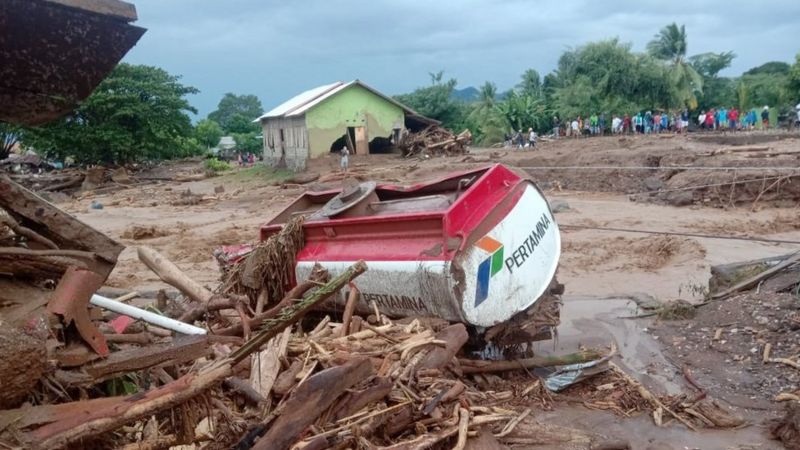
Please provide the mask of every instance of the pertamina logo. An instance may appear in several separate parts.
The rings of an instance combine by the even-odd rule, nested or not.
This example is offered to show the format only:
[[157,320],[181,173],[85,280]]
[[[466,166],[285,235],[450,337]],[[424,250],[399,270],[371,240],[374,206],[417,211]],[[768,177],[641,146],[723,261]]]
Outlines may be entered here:
[[502,243],[488,236],[484,236],[474,245],[490,255],[478,266],[477,281],[477,285],[475,299],[475,308],[488,298],[490,279],[503,268],[504,254],[504,247]]

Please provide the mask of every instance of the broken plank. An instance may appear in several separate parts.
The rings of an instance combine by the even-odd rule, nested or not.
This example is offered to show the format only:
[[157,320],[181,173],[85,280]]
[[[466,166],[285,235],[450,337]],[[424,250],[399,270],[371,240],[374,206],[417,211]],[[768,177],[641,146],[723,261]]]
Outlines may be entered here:
[[287,448],[300,437],[301,433],[332,405],[335,400],[349,388],[360,381],[370,377],[373,373],[373,368],[368,358],[362,358],[341,366],[334,367],[322,371],[308,378],[290,397],[285,403],[283,412],[272,424],[268,432],[251,447],[255,450],[282,449]]
[[101,408],[107,405],[115,404],[119,401],[119,397],[102,397],[96,399],[59,404],[32,406],[25,406],[20,408],[0,411],[0,431],[12,424],[18,429],[23,430],[33,426],[46,424],[69,418],[78,411],[90,411]]
[[124,246],[82,222],[5,176],[0,176],[0,208],[4,209],[14,217],[17,222],[54,242],[62,249],[71,249],[89,251],[95,253],[108,263],[90,267],[105,277],[109,274]]
[[72,384],[91,384],[108,379],[121,374],[142,370],[162,365],[175,365],[193,361],[203,356],[208,352],[209,345],[207,336],[194,335],[177,337],[170,343],[156,344],[143,347],[120,351],[113,353],[105,360],[83,366],[84,376],[77,374],[68,378]]

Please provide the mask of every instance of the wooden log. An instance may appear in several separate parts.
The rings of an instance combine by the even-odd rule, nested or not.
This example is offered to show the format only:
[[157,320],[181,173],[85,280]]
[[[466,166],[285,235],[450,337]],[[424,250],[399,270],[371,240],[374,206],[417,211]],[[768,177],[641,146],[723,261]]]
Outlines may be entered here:
[[466,328],[461,322],[448,327],[436,334],[435,338],[446,342],[445,348],[437,346],[433,347],[420,363],[417,369],[437,369],[446,366],[454,357],[467,341],[468,335]]
[[350,334],[350,326],[354,311],[355,311],[355,307],[359,297],[359,291],[355,286],[351,284],[347,302],[344,310],[342,322],[341,332],[341,336],[346,336]]
[[279,395],[286,395],[297,382],[296,378],[303,368],[303,362],[301,359],[297,359],[291,362],[291,366],[279,374],[273,386],[273,392]]
[[385,431],[386,435],[391,437],[400,433],[410,426],[414,420],[414,414],[415,408],[411,405],[406,405],[397,411],[394,415],[388,422]]
[[47,363],[47,359],[44,339],[27,334],[4,321],[0,321],[0,370],[0,407],[5,408],[18,406],[35,387],[44,374]]
[[463,374],[501,372],[514,370],[529,369],[540,367],[548,367],[581,363],[591,361],[602,358],[604,355],[597,351],[591,350],[587,350],[566,355],[545,357],[541,356],[536,356],[529,358],[504,361],[505,360],[496,361],[459,359],[459,363]]
[[247,401],[256,406],[266,402],[266,398],[253,388],[253,386],[246,380],[236,377],[228,377],[223,383],[224,386],[242,395]]
[[70,405],[71,409],[68,417],[45,425],[29,433],[35,444],[42,448],[61,448],[73,443],[114,430],[128,423],[150,416],[156,412],[166,410],[181,404],[203,393],[231,374],[231,365],[227,363],[212,366],[198,373],[192,372],[171,383],[147,392],[123,397],[117,397],[97,408],[86,408],[84,402],[73,402],[62,406]]
[[173,263],[164,257],[155,250],[146,246],[140,246],[137,250],[138,258],[165,282],[178,289],[185,294],[191,299],[204,305],[207,305],[213,296],[213,293],[189,277],[184,273]]
[[87,375],[78,374],[74,377],[70,377],[71,384],[93,384],[119,375],[162,365],[176,365],[193,361],[205,355],[210,351],[207,336],[192,335],[180,337],[169,343],[157,344],[115,352],[104,360],[91,364],[83,366],[82,370]]
[[348,388],[372,375],[373,371],[370,361],[366,357],[341,366],[333,367],[322,371],[308,378],[293,394],[286,402],[283,412],[274,422],[266,434],[255,443],[252,450],[286,449],[299,438],[300,434],[320,416]]
[[73,178],[63,182],[50,185],[40,190],[46,192],[50,192],[57,191],[77,186],[83,183],[85,177],[82,174]]
[[307,184],[317,180],[321,177],[319,173],[297,173],[286,180],[287,183],[292,183],[300,185]]
[[377,378],[373,384],[362,390],[349,393],[338,405],[335,409],[334,420],[338,420],[352,415],[359,411],[368,405],[388,396],[395,384],[388,378]]

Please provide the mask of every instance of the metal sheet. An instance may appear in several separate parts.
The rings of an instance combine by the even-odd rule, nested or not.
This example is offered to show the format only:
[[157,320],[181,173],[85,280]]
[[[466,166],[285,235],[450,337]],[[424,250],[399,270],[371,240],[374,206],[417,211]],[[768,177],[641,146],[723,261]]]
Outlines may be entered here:
[[[369,269],[354,281],[361,294],[359,298],[359,311],[371,311],[370,303],[374,302],[381,312],[393,317],[419,316],[438,317],[452,321],[464,321],[453,294],[449,263],[445,261],[371,261],[367,262]],[[331,276],[338,276],[354,263],[349,261],[320,261],[319,264],[330,272]],[[297,264],[296,273],[297,279],[308,279],[315,262],[302,261]],[[336,305],[343,308],[347,297],[346,293],[342,293],[333,301]]]

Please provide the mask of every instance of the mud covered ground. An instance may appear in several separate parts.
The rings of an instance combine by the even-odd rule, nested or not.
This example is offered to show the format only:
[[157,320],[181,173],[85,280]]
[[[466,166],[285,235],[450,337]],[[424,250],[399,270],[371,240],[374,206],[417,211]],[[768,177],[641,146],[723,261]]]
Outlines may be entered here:
[[[649,307],[678,299],[699,303],[707,292],[710,266],[783,254],[800,249],[800,245],[598,230],[602,227],[778,239],[800,241],[800,211],[793,177],[752,187],[687,189],[682,203],[668,200],[666,191],[699,183],[712,184],[754,175],[765,177],[764,171],[728,171],[711,174],[664,168],[682,166],[797,167],[800,141],[796,136],[757,137],[743,136],[610,137],[541,143],[540,150],[519,152],[502,149],[476,149],[468,156],[418,161],[391,155],[353,156],[351,162],[354,177],[397,183],[410,183],[498,162],[517,167],[538,182],[557,209],[556,218],[562,227],[563,247],[559,279],[567,285],[558,340],[536,344],[534,351],[542,355],[570,353],[580,346],[619,348],[619,363],[656,393],[692,392],[684,374],[684,367],[709,394],[747,420],[747,426],[734,430],[688,432],[678,424],[659,429],[646,414],[628,418],[583,406],[577,397],[545,409],[531,404],[536,421],[597,431],[629,441],[633,448],[671,449],[696,448],[782,448],[768,438],[766,421],[779,415],[784,406],[773,399],[778,393],[800,388],[800,370],[778,364],[760,362],[764,344],[771,340],[775,356],[797,355],[799,330],[790,328],[800,300],[791,295],[773,299],[737,297],[698,308],[695,318],[673,322],[656,318],[629,319]],[[59,204],[93,226],[128,245],[110,279],[109,285],[150,295],[164,286],[136,257],[135,246],[146,244],[165,254],[192,277],[213,288],[220,276],[211,252],[220,245],[254,241],[259,227],[305,189],[336,187],[340,182],[280,185],[290,174],[255,168],[237,170],[215,178],[185,183],[165,181],[104,195],[89,195]],[[337,158],[314,161],[308,170],[324,176],[338,170]],[[554,166],[606,167],[645,166],[647,170],[599,169],[541,169]],[[153,178],[193,169],[190,163],[176,169],[159,167]],[[799,172],[778,171],[767,175],[783,177]],[[90,209],[91,201],[102,203],[103,209]]]

